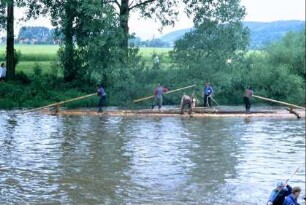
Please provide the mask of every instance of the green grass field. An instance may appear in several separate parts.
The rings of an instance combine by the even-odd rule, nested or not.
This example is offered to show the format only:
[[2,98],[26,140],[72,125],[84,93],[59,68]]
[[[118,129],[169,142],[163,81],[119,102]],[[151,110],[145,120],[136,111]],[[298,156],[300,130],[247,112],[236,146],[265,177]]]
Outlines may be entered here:
[[[57,57],[57,52],[60,46],[56,45],[15,45],[16,50],[21,52],[21,57],[16,69],[18,73],[18,71],[22,71],[28,74],[32,73],[33,67],[37,64],[41,65],[43,69],[43,72],[47,73],[50,72],[52,62],[56,61]],[[152,62],[153,62],[152,58],[153,54],[157,54],[162,57],[162,62],[165,64],[169,63],[169,57],[168,53],[172,50],[169,48],[140,48],[140,53],[143,57],[143,59],[146,63],[147,66],[152,66]],[[5,45],[0,45],[0,62],[5,62]]]

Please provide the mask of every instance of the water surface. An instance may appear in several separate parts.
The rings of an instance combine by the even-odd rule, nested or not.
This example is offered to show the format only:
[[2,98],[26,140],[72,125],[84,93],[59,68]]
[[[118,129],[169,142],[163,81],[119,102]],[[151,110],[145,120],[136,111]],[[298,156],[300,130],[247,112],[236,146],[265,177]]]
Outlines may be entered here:
[[255,118],[215,118],[191,119],[176,117],[142,117],[52,116],[35,113],[23,115],[15,115],[11,112],[0,112],[0,204],[40,203],[47,202],[51,204],[264,204],[276,182],[289,176],[297,166],[301,166],[300,170],[291,180],[291,186],[301,186],[304,196],[305,176],[305,121],[293,119]]

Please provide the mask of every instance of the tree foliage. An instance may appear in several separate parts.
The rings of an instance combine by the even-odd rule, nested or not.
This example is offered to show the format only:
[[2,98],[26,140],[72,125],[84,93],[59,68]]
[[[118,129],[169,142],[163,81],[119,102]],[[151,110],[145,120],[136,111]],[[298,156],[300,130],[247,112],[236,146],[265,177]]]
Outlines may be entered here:
[[35,27],[29,26],[30,27],[26,26],[20,28],[18,36],[18,39],[20,43],[27,43],[46,44],[53,44],[55,39],[54,38],[54,30],[46,27],[40,26]]
[[[183,38],[179,40],[175,43],[174,51],[171,53],[172,58],[185,74],[185,78],[195,81],[203,85],[204,81],[211,81],[215,87],[217,92],[229,98],[233,92],[228,91],[229,85],[236,89],[241,87],[241,83],[237,83],[235,77],[235,76],[231,74],[236,72],[234,68],[242,63],[244,54],[245,54],[249,40],[249,30],[242,25],[241,20],[245,14],[244,8],[240,4],[240,0],[234,0],[230,1],[205,1],[200,7],[196,5],[190,4],[188,12],[194,14],[195,29],[185,34]],[[240,96],[241,94],[236,93]]]
[[301,30],[300,32],[291,32],[287,33],[281,41],[278,41],[267,46],[265,50],[266,50],[268,54],[270,59],[270,63],[274,66],[284,65],[288,67],[292,73],[296,74],[300,76],[305,79],[305,30]]

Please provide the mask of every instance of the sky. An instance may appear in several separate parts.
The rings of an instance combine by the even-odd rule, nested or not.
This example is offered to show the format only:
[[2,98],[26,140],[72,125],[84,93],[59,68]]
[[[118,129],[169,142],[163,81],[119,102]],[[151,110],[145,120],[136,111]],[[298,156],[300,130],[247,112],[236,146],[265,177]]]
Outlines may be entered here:
[[[269,22],[279,20],[305,20],[305,0],[241,0],[242,5],[246,7],[247,14],[244,21],[254,21]],[[174,27],[167,27],[163,28],[162,34],[159,30],[160,26],[159,23],[149,19],[140,19],[137,14],[132,14],[130,22],[130,30],[138,36],[142,38],[143,40],[148,39],[156,38],[164,34],[180,29],[188,28],[193,27],[192,20],[187,18],[187,16],[183,14],[179,15],[178,20]],[[46,26],[51,28],[50,21],[46,18],[40,18],[37,20],[31,20],[27,22],[22,22],[16,23],[15,29],[17,34],[20,26]],[[16,15],[17,18],[22,15],[20,10],[17,10]]]

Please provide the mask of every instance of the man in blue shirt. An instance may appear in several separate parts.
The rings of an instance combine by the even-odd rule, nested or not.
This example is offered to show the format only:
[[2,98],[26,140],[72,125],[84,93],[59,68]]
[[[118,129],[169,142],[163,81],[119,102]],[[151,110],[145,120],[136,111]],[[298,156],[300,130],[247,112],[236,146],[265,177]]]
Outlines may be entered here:
[[205,85],[204,90],[204,107],[211,107],[211,96],[213,93],[213,88],[209,85],[211,84],[207,82]]
[[99,108],[98,112],[102,112],[102,109],[105,104],[107,94],[106,93],[102,84],[100,85],[98,85],[97,88],[97,94],[100,98],[99,103]]
[[298,205],[298,204],[297,200],[301,192],[301,189],[298,187],[294,187],[292,190],[292,194],[286,197],[285,201],[284,201],[283,205]]
[[282,205],[284,201],[286,196],[290,195],[290,194],[292,190],[291,186],[287,185],[286,185],[281,181],[277,183],[277,187],[272,192],[267,203],[269,205]]

